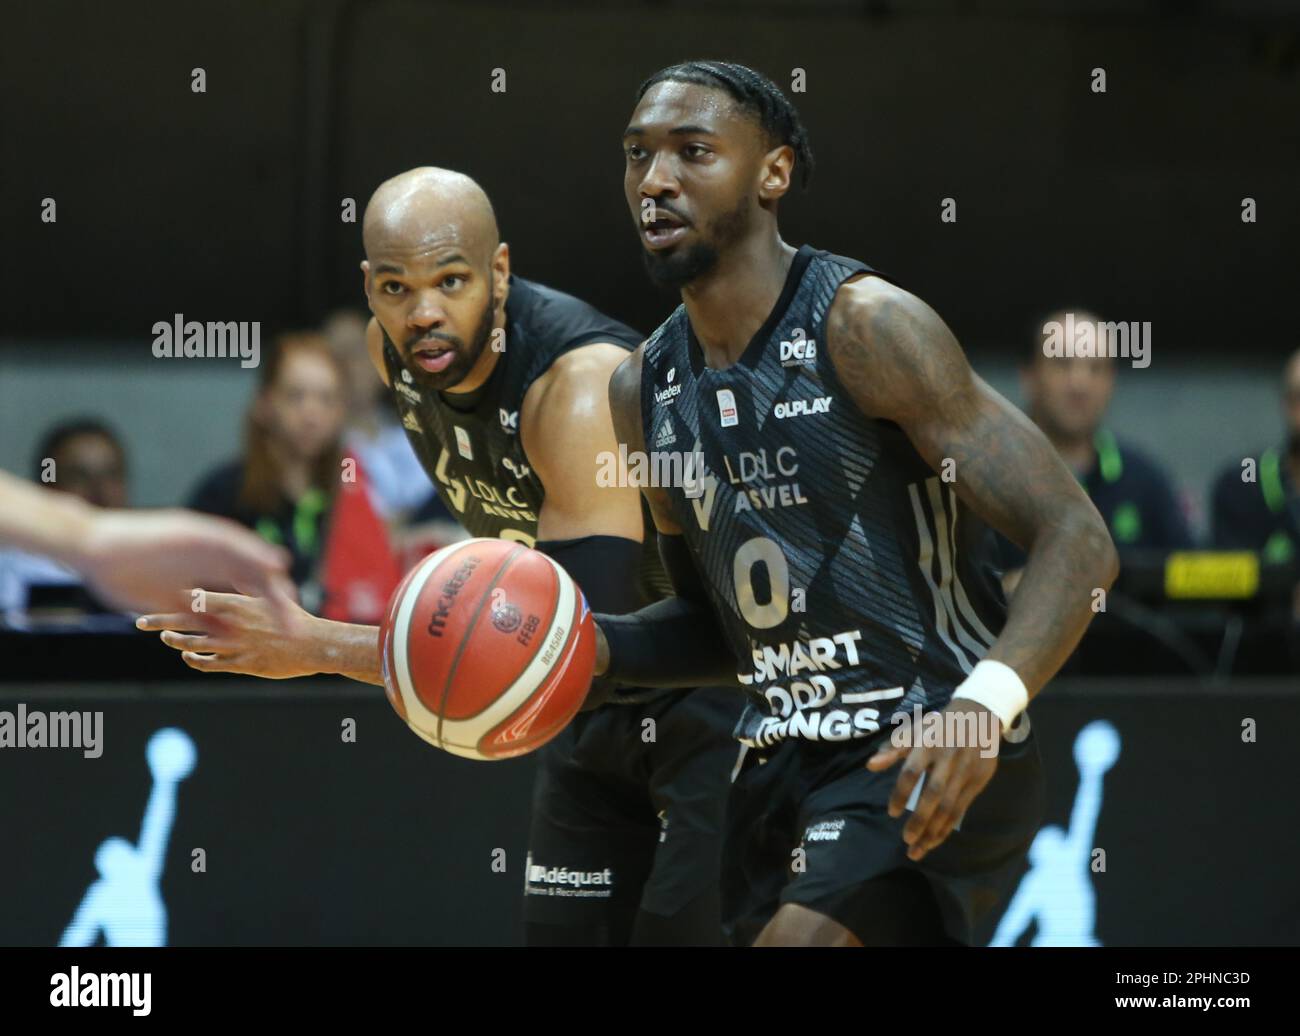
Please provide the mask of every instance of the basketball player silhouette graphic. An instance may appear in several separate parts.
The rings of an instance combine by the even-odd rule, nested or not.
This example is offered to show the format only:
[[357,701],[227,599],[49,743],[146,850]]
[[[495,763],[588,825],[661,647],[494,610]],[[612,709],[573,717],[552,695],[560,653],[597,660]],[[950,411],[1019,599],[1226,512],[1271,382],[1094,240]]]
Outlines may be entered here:
[[135,846],[119,836],[107,839],[98,847],[94,861],[100,876],[88,889],[60,941],[59,946],[90,946],[96,941],[101,931],[108,946],[157,946],[166,945],[166,910],[158,887],[174,816],[177,785],[192,772],[196,758],[195,746],[187,734],[176,728],[163,728],[152,735],[145,751],[154,782],[142,823],[139,841]]
[[1089,869],[1095,829],[1102,802],[1102,778],[1119,756],[1120,740],[1115,728],[1108,721],[1096,720],[1083,728],[1075,740],[1074,757],[1081,776],[1067,833],[1057,825],[1047,825],[1038,832],[1029,851],[1030,870],[1022,880],[996,930],[990,946],[1012,946],[1031,922],[1038,926],[1031,946],[1100,946],[1095,934],[1095,899]]

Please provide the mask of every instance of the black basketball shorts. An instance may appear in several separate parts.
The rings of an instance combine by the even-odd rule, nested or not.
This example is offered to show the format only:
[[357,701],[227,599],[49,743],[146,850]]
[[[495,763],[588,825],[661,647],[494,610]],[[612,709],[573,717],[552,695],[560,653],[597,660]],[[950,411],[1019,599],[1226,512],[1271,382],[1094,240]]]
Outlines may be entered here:
[[[713,688],[668,693],[643,705],[610,704],[577,716],[559,736],[539,750],[539,769],[534,791],[525,884],[524,918],[527,925],[576,926],[603,931],[605,944],[627,944],[638,910],[678,922],[687,939],[722,944],[718,888],[724,807],[741,748],[732,734],[745,700],[739,689]],[[703,912],[707,917],[680,917],[683,911]]]
[[946,840],[919,861],[909,861],[902,835],[911,811],[891,819],[886,808],[902,764],[879,773],[866,770],[865,762],[885,740],[886,730],[881,735],[859,742],[823,743],[792,739],[763,751],[747,750],[729,795],[722,867],[722,905],[725,931],[731,944],[749,946],[783,903],[797,903],[833,918],[869,945],[907,943],[918,929],[968,945],[976,941],[993,911],[1009,897],[1045,811],[1045,789],[1037,741],[1031,730],[1020,743],[1001,742],[997,771]]

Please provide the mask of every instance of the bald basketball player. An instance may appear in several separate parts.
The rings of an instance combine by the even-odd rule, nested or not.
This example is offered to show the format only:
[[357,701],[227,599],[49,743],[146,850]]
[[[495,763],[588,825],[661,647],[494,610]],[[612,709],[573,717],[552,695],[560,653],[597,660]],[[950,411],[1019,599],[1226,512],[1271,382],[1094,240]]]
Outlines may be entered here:
[[[509,247],[501,241],[490,200],[473,180],[457,172],[421,167],[384,182],[371,198],[364,217],[364,289],[374,316],[369,328],[370,356],[392,395],[414,448],[446,504],[470,533],[534,544],[566,568],[596,610],[624,614],[671,592],[657,558],[651,521],[636,489],[599,486],[597,455],[616,449],[607,391],[611,373],[642,339],[638,333],[570,296],[511,274]],[[592,689],[586,710],[539,753],[525,888],[525,917],[529,944],[716,944],[722,942],[717,890],[721,806],[737,752],[731,735],[742,701],[733,690],[629,692],[606,684]],[[140,624],[161,634],[194,669],[280,678],[330,672],[381,685],[377,628],[328,622],[300,612],[290,624],[276,622],[258,599],[209,594],[206,615],[148,616]]]
[[287,579],[287,554],[234,523],[180,510],[127,511],[95,507],[69,494],[53,492],[0,472],[0,542],[54,558],[81,573],[103,598],[127,610],[183,608],[189,588],[205,585],[242,586],[278,599],[279,594],[291,592]]

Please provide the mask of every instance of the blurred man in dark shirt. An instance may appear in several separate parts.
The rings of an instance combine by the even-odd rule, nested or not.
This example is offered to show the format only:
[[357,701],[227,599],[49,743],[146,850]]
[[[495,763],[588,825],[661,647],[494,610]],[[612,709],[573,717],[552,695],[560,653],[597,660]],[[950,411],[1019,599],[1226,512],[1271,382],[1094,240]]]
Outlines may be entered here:
[[1288,562],[1295,559],[1300,548],[1300,350],[1296,350],[1285,366],[1283,378],[1283,406],[1286,424],[1285,440],[1279,445],[1269,447],[1250,457],[1230,460],[1215,482],[1212,495],[1212,538],[1215,547],[1222,549],[1242,549],[1260,552],[1265,562]]
[[[1191,548],[1193,543],[1187,521],[1170,478],[1158,462],[1116,435],[1102,423],[1114,390],[1117,360],[1109,357],[1058,357],[1045,355],[1043,334],[1036,335],[1027,363],[1021,369],[1021,385],[1027,413],[1043,431],[1082,484],[1108,526],[1121,556],[1137,550]],[[1008,572],[1022,568],[1026,556],[1020,549],[999,536],[999,557]],[[1074,325],[1099,319],[1092,314],[1074,310]],[[1042,321],[1065,323],[1065,313],[1055,313]],[[1014,589],[1015,577],[1007,579],[1007,590]]]
[[[52,491],[67,493],[99,508],[123,509],[127,506],[127,459],[122,441],[109,426],[94,418],[78,418],[60,423],[47,431],[38,445],[33,464],[32,479]],[[81,588],[81,576],[52,557],[0,546],[0,611],[48,605],[81,611],[104,610],[97,597]]]

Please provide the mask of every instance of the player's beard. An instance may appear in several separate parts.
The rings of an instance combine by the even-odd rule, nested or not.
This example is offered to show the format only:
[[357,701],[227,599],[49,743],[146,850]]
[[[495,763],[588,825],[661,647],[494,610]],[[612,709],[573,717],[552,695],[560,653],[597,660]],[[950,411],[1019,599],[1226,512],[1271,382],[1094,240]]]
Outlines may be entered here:
[[742,197],[736,207],[708,224],[708,234],[688,247],[679,247],[664,251],[642,250],[642,256],[648,276],[659,286],[676,290],[683,288],[714,269],[722,252],[747,234],[750,223],[749,199]]
[[489,271],[488,299],[482,316],[468,346],[460,337],[438,333],[413,339],[405,346],[408,359],[420,344],[430,339],[446,342],[453,350],[453,358],[446,369],[436,373],[427,371],[409,361],[406,365],[417,387],[429,391],[448,391],[465,379],[476,365],[493,332],[495,311],[494,290],[494,275]]

